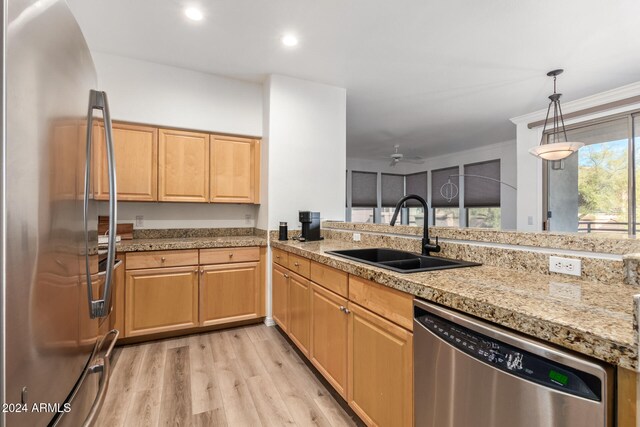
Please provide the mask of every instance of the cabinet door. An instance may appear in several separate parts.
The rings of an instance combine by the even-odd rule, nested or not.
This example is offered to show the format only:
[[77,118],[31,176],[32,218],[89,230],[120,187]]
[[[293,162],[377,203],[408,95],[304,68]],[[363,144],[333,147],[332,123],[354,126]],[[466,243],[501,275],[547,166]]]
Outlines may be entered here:
[[131,270],[126,272],[125,329],[127,337],[149,334],[195,327],[198,325],[198,267],[186,267],[164,268],[141,270]]
[[259,305],[260,294],[259,289],[260,280],[259,275],[259,262],[247,262],[246,263],[226,264],[213,265],[201,267],[200,290],[200,322],[202,326],[207,326],[258,318],[261,312]]
[[209,198],[209,134],[173,130],[159,129],[159,158],[158,163],[159,173],[159,193],[158,197],[160,201],[187,202],[207,202]]
[[[118,123],[112,123],[116,169],[117,195],[118,200],[127,201],[158,201],[157,184],[158,134],[156,128],[137,125],[130,125]],[[95,168],[96,180],[96,185],[95,189],[96,199],[108,200],[108,167],[105,143],[98,143],[96,147],[96,157],[97,163]],[[104,126],[100,124],[100,135],[104,134]]]
[[348,360],[349,378],[347,391],[349,404],[367,425],[388,426],[411,426],[413,422],[413,338],[412,333],[353,303],[349,303],[349,339]]
[[312,282],[311,291],[311,315],[310,360],[336,390],[346,399],[347,386],[347,357],[348,327],[347,300],[340,296]]
[[308,358],[309,354],[310,318],[310,294],[311,282],[294,273],[289,273],[289,311],[288,316],[289,328],[288,332],[291,339]]
[[259,181],[260,149],[259,142],[254,139],[211,135],[211,159],[210,163],[211,171],[211,201],[225,203],[257,203],[256,196],[259,192]]
[[288,309],[289,287],[289,275],[287,270],[276,264],[272,264],[272,316],[274,321],[286,332],[288,332]]

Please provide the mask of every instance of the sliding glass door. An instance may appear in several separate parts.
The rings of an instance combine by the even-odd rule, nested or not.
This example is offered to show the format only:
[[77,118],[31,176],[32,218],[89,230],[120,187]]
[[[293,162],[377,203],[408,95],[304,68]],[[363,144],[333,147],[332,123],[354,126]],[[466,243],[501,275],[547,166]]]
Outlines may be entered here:
[[634,202],[629,196],[634,188],[633,181],[634,160],[632,138],[632,116],[626,116],[567,129],[568,140],[586,143],[577,153],[562,161],[550,162],[546,165],[547,171],[547,230],[592,233],[634,233],[633,226],[629,222],[630,213],[634,212]]

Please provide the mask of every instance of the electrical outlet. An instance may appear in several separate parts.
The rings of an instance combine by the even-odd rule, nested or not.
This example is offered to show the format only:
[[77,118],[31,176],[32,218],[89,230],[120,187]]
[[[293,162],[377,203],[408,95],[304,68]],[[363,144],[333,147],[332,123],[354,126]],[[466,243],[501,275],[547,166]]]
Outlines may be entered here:
[[144,227],[144,216],[142,215],[137,215],[135,218],[135,224],[136,228],[140,228]]
[[549,271],[552,272],[577,276],[581,276],[581,260],[577,259],[565,258],[554,256],[550,256],[549,261]]
[[528,215],[527,220],[528,225],[533,225],[534,221],[533,220],[533,216],[529,216]]
[[353,233],[353,241],[354,241],[358,242],[361,241],[361,234],[359,233]]
[[253,216],[250,214],[245,214],[245,225],[250,225],[252,222]]

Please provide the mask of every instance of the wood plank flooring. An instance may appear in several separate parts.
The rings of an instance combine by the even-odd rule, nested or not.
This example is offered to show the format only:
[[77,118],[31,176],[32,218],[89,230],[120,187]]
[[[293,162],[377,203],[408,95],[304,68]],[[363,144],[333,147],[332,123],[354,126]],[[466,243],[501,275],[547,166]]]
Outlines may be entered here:
[[356,424],[315,376],[287,341],[275,328],[262,324],[122,347],[116,351],[108,394],[96,425],[113,427],[128,426],[232,426],[355,426]]

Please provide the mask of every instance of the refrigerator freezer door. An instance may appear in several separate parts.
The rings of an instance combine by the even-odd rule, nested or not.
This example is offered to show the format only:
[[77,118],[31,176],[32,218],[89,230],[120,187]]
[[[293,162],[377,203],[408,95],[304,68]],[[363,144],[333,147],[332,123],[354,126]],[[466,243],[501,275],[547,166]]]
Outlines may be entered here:
[[[87,45],[75,20],[64,1],[58,0],[37,1],[18,0],[9,2],[6,62],[6,197],[7,205],[6,260],[6,403],[26,403],[27,412],[6,414],[7,425],[45,426],[49,423],[74,388],[89,361],[97,340],[97,319],[91,319],[89,315],[83,224],[83,202],[86,138],[86,115],[90,91],[96,84],[96,74]],[[97,234],[97,214],[92,200],[90,216],[97,249],[91,255],[92,273],[98,274]],[[89,408],[71,407],[72,411],[80,412]]]

